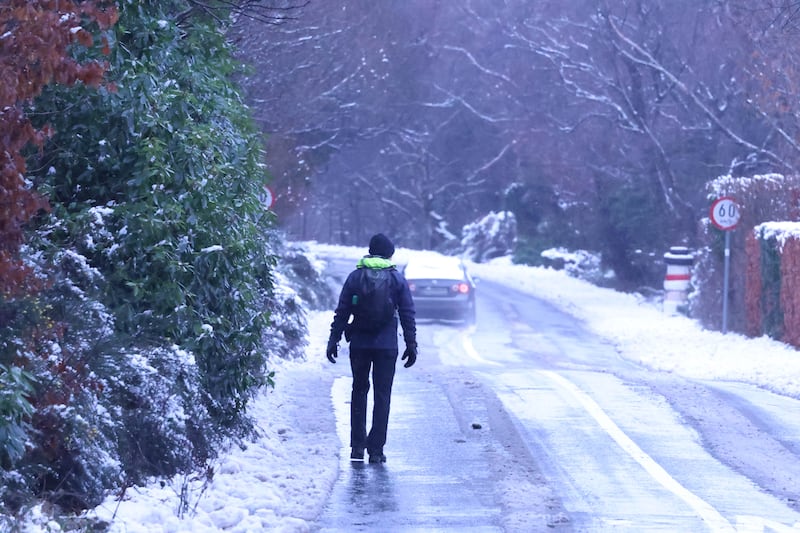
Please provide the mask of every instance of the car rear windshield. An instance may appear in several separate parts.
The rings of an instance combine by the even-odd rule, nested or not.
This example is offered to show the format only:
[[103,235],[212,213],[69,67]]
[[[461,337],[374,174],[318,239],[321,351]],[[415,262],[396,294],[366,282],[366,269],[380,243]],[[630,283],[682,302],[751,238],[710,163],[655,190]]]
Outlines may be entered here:
[[432,263],[409,263],[405,270],[405,277],[408,279],[443,279],[460,280],[464,279],[464,273],[458,262],[443,261]]

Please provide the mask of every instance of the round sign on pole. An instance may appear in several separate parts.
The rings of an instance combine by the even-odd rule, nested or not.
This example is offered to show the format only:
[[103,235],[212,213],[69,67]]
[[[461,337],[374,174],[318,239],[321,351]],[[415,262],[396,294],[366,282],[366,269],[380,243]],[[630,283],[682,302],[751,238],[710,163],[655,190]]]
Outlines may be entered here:
[[267,209],[271,209],[274,204],[274,195],[269,187],[265,185],[263,189],[264,189],[260,198],[260,199]]
[[734,199],[730,197],[721,197],[712,203],[710,210],[710,217],[713,224],[718,228],[725,231],[733,229],[738,223],[740,217],[740,213],[738,205]]

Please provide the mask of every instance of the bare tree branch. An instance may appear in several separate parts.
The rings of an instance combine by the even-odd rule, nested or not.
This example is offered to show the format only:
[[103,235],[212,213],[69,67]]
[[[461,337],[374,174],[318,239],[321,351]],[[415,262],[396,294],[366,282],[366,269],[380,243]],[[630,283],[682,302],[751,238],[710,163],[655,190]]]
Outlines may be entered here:
[[630,50],[619,49],[623,54],[632,61],[652,69],[668,79],[704,113],[706,117],[731,139],[738,144],[748,149],[761,154],[790,170],[794,170],[794,166],[773,152],[750,142],[743,138],[722,122],[715,112],[675,75],[646,50],[625,35],[620,29],[612,16],[607,16],[606,19],[609,26],[621,41],[628,46]]
[[179,23],[185,23],[195,10],[204,13],[212,17],[222,24],[229,22],[230,17],[247,17],[259,22],[276,25],[297,19],[302,9],[308,5],[310,0],[204,0],[187,0],[192,7],[178,17]]

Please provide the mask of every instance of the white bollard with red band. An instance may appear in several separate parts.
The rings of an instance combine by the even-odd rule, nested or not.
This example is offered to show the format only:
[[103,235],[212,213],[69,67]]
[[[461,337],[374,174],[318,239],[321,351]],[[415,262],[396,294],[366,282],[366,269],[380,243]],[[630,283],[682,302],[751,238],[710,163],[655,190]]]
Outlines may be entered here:
[[688,299],[688,294],[690,289],[691,269],[693,262],[693,257],[688,248],[681,246],[670,247],[670,251],[663,256],[666,264],[666,273],[664,281],[664,289],[665,291],[663,303],[664,311],[671,314],[677,314],[679,307],[687,305]]

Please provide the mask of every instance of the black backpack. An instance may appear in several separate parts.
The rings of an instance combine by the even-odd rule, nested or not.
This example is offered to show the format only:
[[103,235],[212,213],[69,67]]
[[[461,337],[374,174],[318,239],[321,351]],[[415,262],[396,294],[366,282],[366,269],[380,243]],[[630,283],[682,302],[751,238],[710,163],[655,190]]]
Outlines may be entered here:
[[375,333],[387,325],[394,315],[395,305],[393,298],[393,281],[392,268],[383,269],[361,268],[352,299],[354,320],[353,328],[361,332]]

